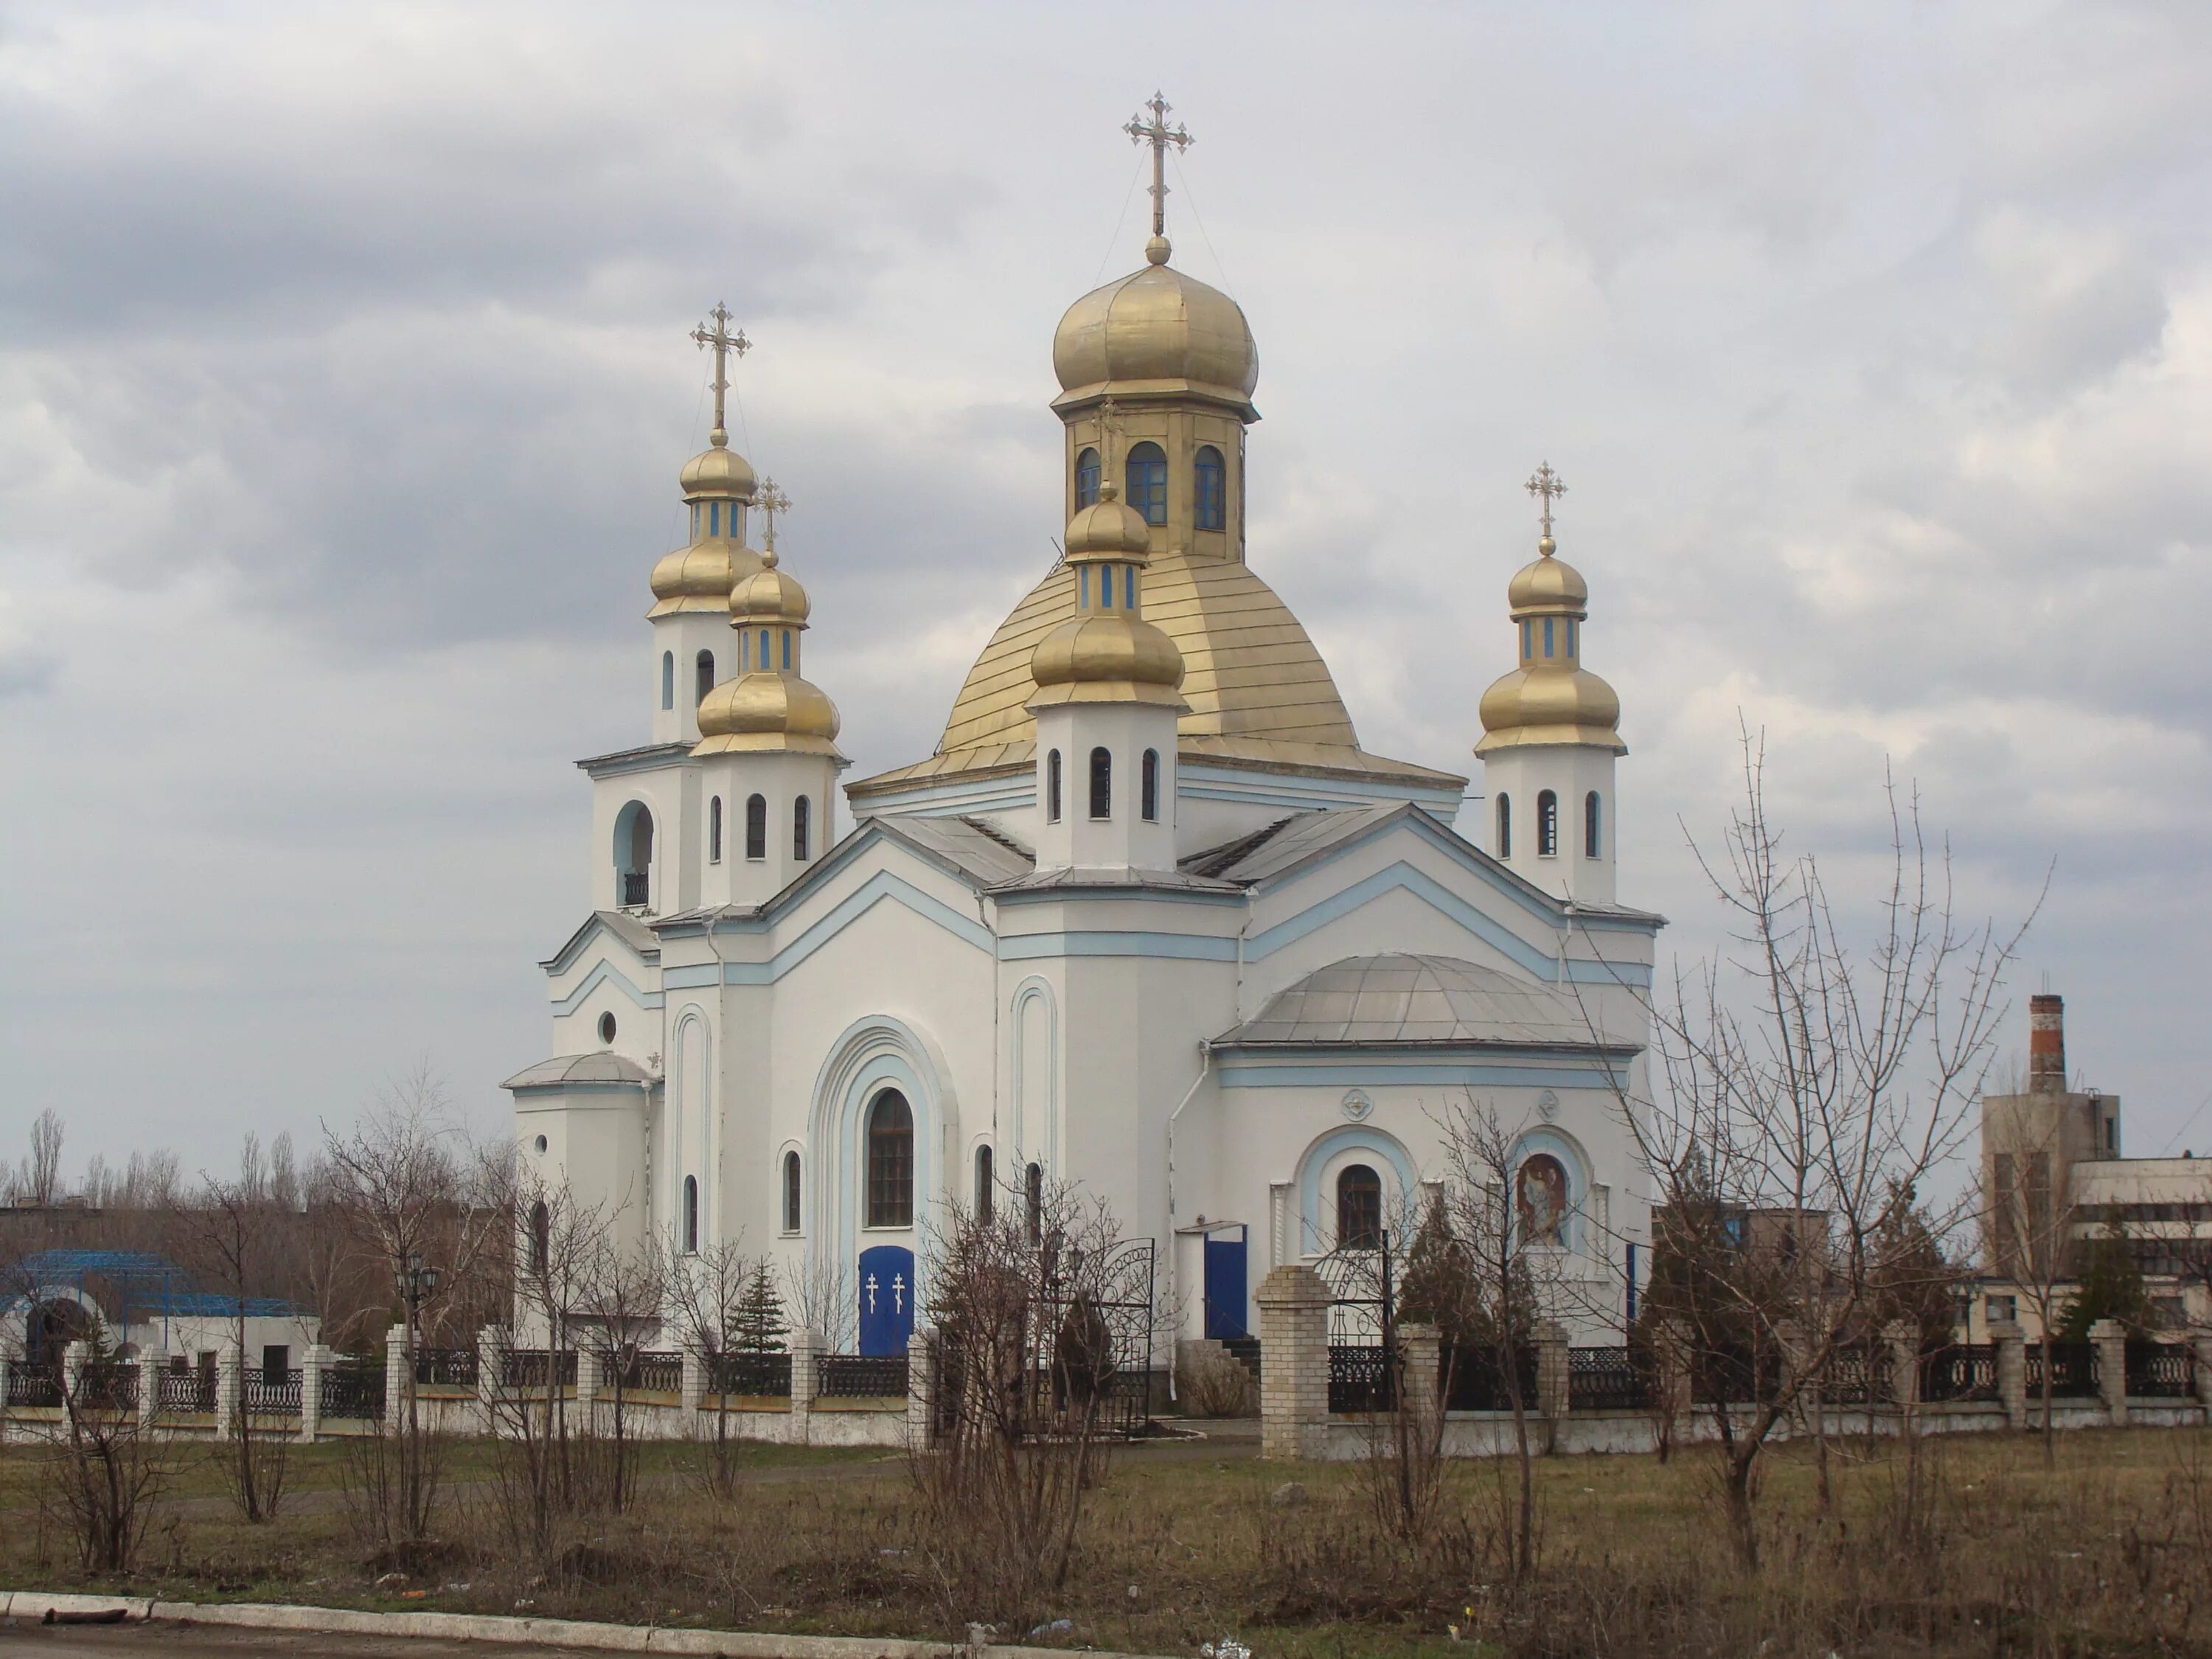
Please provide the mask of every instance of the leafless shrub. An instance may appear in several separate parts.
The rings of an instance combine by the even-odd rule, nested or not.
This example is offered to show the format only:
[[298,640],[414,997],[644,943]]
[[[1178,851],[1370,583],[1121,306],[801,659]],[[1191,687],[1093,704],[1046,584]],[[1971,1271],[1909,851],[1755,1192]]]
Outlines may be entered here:
[[1258,1390],[1249,1368],[1231,1357],[1201,1348],[1191,1353],[1182,1364],[1177,1379],[1178,1393],[1185,1414],[1202,1418],[1247,1418],[1259,1413]]
[[137,1399],[137,1366],[122,1358],[104,1335],[97,1335],[87,1346],[86,1362],[73,1377],[65,1370],[60,1420],[49,1428],[52,1455],[47,1461],[48,1497],[69,1523],[78,1547],[81,1565],[90,1571],[129,1571],[157,1510],[172,1486],[177,1463],[176,1447],[156,1432],[147,1431]]

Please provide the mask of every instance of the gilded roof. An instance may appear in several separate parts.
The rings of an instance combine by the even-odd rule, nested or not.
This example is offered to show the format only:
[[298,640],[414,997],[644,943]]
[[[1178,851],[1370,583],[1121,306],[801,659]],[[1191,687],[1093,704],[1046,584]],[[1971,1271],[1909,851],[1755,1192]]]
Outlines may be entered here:
[[[1180,748],[1186,755],[1385,775],[1431,784],[1457,784],[1454,775],[1364,753],[1325,664],[1299,622],[1262,580],[1243,563],[1170,550],[1153,556],[1143,579],[1142,616],[1168,635],[1181,652],[1185,670],[1180,692],[1188,709],[1179,720]],[[1030,666],[1036,647],[1048,633],[1078,615],[1073,568],[1055,567],[1015,608],[986,645],[957,696],[933,758],[853,786],[858,790],[1033,762],[1035,725],[1026,707],[1039,690]]]
[[1248,323],[1237,302],[1214,288],[1158,262],[1085,295],[1066,310],[1055,332],[1053,349],[1055,373],[1066,396],[1085,396],[1112,383],[1132,386],[1150,383],[1202,387],[1241,405],[1247,403],[1258,379],[1258,352]]

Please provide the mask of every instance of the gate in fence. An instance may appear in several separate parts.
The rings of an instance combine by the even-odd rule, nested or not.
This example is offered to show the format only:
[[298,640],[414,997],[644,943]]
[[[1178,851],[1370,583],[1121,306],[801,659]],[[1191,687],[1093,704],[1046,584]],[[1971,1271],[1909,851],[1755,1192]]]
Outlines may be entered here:
[[1390,1235],[1379,1228],[1369,1238],[1346,1244],[1318,1259],[1312,1266],[1330,1291],[1328,1327],[1329,1365],[1328,1404],[1332,1414],[1363,1414],[1395,1409],[1401,1380],[1396,1332],[1395,1272]]

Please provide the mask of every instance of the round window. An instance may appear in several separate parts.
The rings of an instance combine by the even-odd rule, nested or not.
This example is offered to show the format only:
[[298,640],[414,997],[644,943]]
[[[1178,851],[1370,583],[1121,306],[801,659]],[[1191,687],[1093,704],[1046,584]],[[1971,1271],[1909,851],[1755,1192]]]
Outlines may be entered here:
[[617,1022],[611,1012],[602,1013],[598,1024],[599,1036],[603,1043],[611,1044],[617,1034]]
[[541,1134],[535,1138],[534,1145],[536,1152],[540,1154],[545,1153],[548,1149],[548,1138]]

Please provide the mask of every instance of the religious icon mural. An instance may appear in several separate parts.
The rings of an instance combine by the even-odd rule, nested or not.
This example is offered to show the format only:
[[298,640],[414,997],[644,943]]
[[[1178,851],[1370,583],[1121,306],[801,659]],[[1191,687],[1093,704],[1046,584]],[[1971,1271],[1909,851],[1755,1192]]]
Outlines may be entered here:
[[1565,1170],[1558,1158],[1547,1153],[1535,1153],[1522,1163],[1516,1177],[1517,1223],[1524,1245],[1559,1247],[1564,1245],[1568,1203],[1568,1183]]

